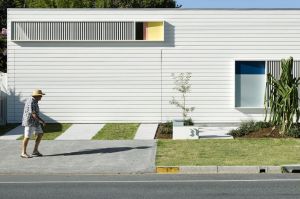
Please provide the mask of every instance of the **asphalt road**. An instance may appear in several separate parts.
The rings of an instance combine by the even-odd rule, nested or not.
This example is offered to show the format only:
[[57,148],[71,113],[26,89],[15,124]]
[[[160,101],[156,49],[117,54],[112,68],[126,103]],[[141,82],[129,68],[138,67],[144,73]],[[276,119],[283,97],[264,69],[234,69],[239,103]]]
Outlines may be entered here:
[[197,198],[210,199],[214,198],[223,199],[282,199],[300,199],[300,174],[272,175],[263,174],[255,175],[159,175],[151,175],[71,175],[42,176],[34,175],[29,176],[11,175],[0,175],[0,198],[3,199],[32,199],[36,198],[43,199],[61,199],[93,198],[102,199],[148,199],[152,198],[167,199],[184,199]]

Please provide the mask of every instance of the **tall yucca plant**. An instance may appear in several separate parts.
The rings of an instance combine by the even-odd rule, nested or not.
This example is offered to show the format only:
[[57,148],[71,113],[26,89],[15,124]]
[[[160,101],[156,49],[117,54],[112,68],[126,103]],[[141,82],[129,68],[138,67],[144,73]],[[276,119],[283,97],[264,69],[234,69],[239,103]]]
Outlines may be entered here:
[[[268,116],[268,112],[270,113],[269,122],[271,122],[275,125],[280,127],[280,133],[283,134],[287,133],[290,130],[296,115],[296,123],[298,123],[299,119],[300,110],[298,105],[299,101],[298,94],[298,89],[300,78],[293,78],[292,72],[293,66],[293,59],[291,56],[288,60],[282,59],[281,62],[281,74],[279,79],[277,79],[273,76],[271,74],[267,74],[267,79],[265,97],[265,122]],[[267,97],[267,93],[270,88],[270,94],[268,99]]]

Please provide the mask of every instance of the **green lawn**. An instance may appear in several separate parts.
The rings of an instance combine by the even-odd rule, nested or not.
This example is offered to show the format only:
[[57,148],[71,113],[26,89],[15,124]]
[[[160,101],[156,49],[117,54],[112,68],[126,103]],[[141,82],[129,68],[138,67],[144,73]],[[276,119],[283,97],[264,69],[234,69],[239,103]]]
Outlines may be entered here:
[[91,139],[96,140],[128,140],[133,139],[137,130],[139,126],[139,124],[133,123],[111,123],[107,124]]
[[300,149],[300,139],[236,139],[234,140],[182,140],[178,141],[172,140],[159,140],[156,158],[156,164],[159,166],[178,166],[183,165],[196,166],[219,165],[229,166],[238,165],[272,165],[277,166],[285,164],[291,164],[300,163],[300,157],[299,153]]
[[[50,123],[52,124],[48,124],[44,127],[43,128],[44,134],[42,139],[45,140],[53,140],[67,130],[71,125],[72,124],[64,123]],[[18,140],[22,140],[23,138],[23,136],[18,139]],[[33,136],[31,139],[35,139]]]
[[7,124],[3,126],[0,126],[0,136],[4,135],[4,134],[20,125],[21,124]]

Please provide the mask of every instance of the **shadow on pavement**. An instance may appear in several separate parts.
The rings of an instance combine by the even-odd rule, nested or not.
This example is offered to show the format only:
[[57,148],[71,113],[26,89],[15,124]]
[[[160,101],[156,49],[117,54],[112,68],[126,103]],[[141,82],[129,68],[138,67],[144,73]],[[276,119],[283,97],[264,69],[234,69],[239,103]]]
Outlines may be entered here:
[[45,157],[48,156],[64,156],[81,155],[95,154],[100,153],[113,153],[125,151],[136,149],[147,149],[152,147],[146,146],[141,146],[139,147],[122,147],[108,148],[92,149],[88,149],[74,152],[64,153],[55,154],[49,155],[44,155]]

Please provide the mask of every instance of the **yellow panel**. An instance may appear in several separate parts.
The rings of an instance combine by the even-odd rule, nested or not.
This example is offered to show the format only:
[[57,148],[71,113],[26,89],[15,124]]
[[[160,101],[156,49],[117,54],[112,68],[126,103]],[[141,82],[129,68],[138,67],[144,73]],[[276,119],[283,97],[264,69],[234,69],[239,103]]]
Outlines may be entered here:
[[156,169],[156,173],[163,174],[175,174],[180,172],[180,171],[179,167],[157,167]]
[[146,40],[153,41],[163,41],[164,39],[164,23],[162,22],[148,22],[144,23],[146,26],[146,32],[147,30],[146,36]]

